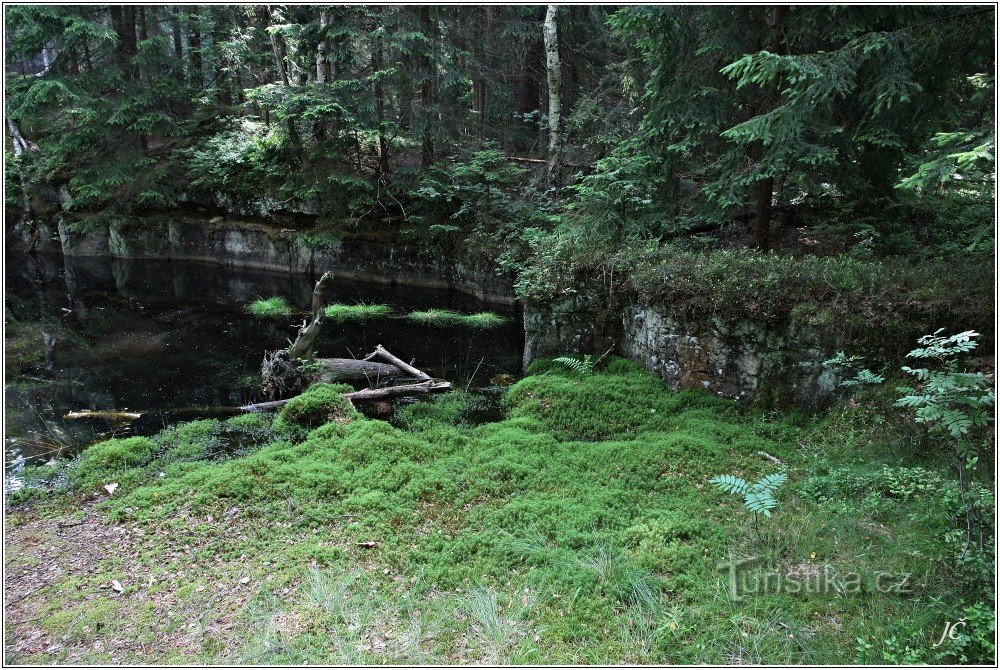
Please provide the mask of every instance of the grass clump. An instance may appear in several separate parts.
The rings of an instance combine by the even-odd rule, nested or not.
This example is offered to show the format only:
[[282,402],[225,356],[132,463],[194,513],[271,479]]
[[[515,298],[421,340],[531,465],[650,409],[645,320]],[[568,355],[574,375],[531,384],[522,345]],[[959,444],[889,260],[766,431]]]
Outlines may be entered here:
[[337,323],[352,321],[363,321],[388,316],[393,311],[388,305],[380,304],[373,304],[360,303],[352,305],[344,304],[336,304],[328,305],[325,309],[326,318]]
[[481,329],[490,329],[501,325],[506,322],[505,318],[493,312],[483,312],[471,314],[464,314],[447,309],[432,308],[410,312],[406,317],[411,320],[428,325],[433,325],[441,327],[452,326],[463,326]]
[[462,324],[473,328],[484,329],[491,329],[502,325],[506,322],[505,318],[493,312],[487,311],[473,314],[463,315],[461,319]]
[[294,311],[292,307],[284,297],[277,296],[265,299],[259,299],[252,302],[245,306],[245,311],[249,314],[259,318],[274,319],[283,318],[291,315]]
[[451,310],[435,308],[410,312],[407,316],[409,319],[426,325],[445,326],[451,326],[459,323],[462,316],[460,313]]
[[315,427],[329,422],[346,423],[358,415],[350,401],[341,394],[354,390],[349,386],[342,384],[332,384],[320,383],[309,387],[305,392],[291,399],[281,408],[278,417],[282,422],[309,427]]

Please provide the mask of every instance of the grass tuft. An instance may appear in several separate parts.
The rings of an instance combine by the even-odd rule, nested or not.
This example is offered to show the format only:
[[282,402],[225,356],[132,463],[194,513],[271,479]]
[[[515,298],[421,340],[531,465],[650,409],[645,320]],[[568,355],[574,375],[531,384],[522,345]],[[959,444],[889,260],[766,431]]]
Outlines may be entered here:
[[329,305],[325,308],[326,318],[334,322],[339,323],[350,321],[363,321],[388,316],[393,311],[388,305],[380,304],[373,304],[359,303],[354,305],[344,304],[335,304]]
[[294,310],[284,297],[277,296],[266,299],[259,299],[252,302],[245,306],[245,311],[249,314],[259,318],[276,319],[290,316]]
[[463,326],[480,329],[489,329],[497,327],[505,323],[505,318],[493,312],[483,312],[472,314],[464,314],[447,309],[431,308],[429,309],[410,312],[406,317],[420,323],[442,327],[451,326]]

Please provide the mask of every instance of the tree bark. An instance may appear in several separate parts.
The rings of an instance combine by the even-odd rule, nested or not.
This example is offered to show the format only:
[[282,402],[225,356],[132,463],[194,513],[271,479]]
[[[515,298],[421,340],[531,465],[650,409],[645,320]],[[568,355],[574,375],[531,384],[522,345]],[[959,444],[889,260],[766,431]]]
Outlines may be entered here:
[[548,5],[544,23],[544,41],[548,89],[548,112],[549,140],[547,174],[548,186],[557,190],[561,187],[562,180],[562,164],[563,138],[561,130],[561,97],[562,79],[558,40],[557,5]]
[[273,16],[273,8],[269,5],[266,10],[268,32],[275,64],[280,80],[286,87],[290,85],[290,82],[285,62],[286,57],[284,43],[280,35],[269,29],[274,25]]
[[[769,251],[771,244],[770,235],[772,204],[775,180],[772,175],[757,182],[754,186],[754,198],[756,206],[756,213],[754,227],[754,245],[761,251]],[[771,11],[769,46],[772,52],[781,55],[786,52],[781,37],[781,30],[787,10],[787,6],[779,5],[773,7]],[[776,91],[772,91],[767,97],[771,101],[777,97]],[[764,148],[760,147],[760,156],[758,160],[763,156]]]
[[327,82],[329,71],[329,42],[326,36],[326,32],[329,25],[329,13],[325,9],[320,12],[320,38],[317,44],[315,59],[316,70],[315,79],[316,83],[323,84]]
[[187,13],[187,21],[189,30],[188,43],[188,53],[191,65],[191,83],[200,88],[204,86],[201,47],[201,41],[200,28],[198,24],[198,8],[191,10],[190,8]]
[[366,382],[375,384],[381,381],[392,380],[409,377],[413,377],[415,381],[421,381],[416,375],[412,375],[392,364],[372,361],[338,358],[318,358],[314,361],[323,367],[323,371],[320,375],[322,382]]
[[434,71],[436,66],[433,55],[436,44],[436,32],[434,23],[431,16],[431,8],[427,5],[421,5],[418,11],[421,31],[430,44],[424,51],[421,57],[421,111],[423,118],[421,144],[421,167],[426,169],[434,162],[435,154],[433,135],[433,120],[435,88]]
[[388,139],[386,135],[385,120],[385,100],[384,85],[380,74],[384,65],[383,45],[381,37],[376,37],[372,48],[371,63],[374,78],[374,91],[378,129],[379,155],[378,169],[379,175],[384,175],[390,172]]
[[135,73],[134,58],[137,53],[136,20],[136,7],[128,5],[122,6],[111,5],[110,10],[112,27],[118,38],[116,49],[116,55],[125,80],[131,81],[135,79]]

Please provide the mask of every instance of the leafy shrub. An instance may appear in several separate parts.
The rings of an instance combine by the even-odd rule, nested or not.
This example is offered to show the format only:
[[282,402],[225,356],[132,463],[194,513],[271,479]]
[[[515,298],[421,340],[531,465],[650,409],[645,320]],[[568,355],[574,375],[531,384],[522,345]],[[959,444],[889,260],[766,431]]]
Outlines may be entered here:
[[280,410],[278,418],[287,423],[313,427],[329,422],[347,423],[358,414],[352,404],[341,394],[354,390],[345,384],[332,384],[320,383],[309,387],[305,392],[289,400]]

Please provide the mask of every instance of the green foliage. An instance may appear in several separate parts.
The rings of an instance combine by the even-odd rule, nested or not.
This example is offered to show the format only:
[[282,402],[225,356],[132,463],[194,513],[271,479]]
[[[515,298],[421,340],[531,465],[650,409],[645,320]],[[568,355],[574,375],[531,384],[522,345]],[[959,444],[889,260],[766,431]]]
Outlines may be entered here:
[[967,331],[950,336],[941,336],[942,328],[933,334],[921,337],[919,342],[923,347],[910,351],[907,357],[927,360],[940,369],[902,367],[903,371],[915,378],[919,386],[904,389],[906,395],[897,401],[897,406],[914,409],[915,420],[947,433],[951,438],[960,440],[976,429],[983,429],[991,420],[990,413],[995,404],[992,377],[985,374],[959,371],[958,356],[976,349],[979,333]]
[[388,306],[383,304],[373,304],[359,303],[354,305],[342,304],[335,304],[326,306],[325,311],[327,319],[333,322],[338,323],[350,321],[365,321],[378,318],[383,318],[392,313],[392,309]]
[[329,422],[346,423],[358,415],[349,400],[341,394],[354,390],[345,384],[331,384],[321,383],[312,385],[301,394],[290,399],[280,410],[278,418],[287,423],[310,427],[315,427]]
[[566,356],[553,359],[555,363],[563,365],[569,369],[585,375],[593,373],[594,361],[592,355],[585,355],[582,357],[572,357]]
[[768,474],[752,485],[742,478],[732,475],[718,475],[708,481],[726,493],[742,496],[745,509],[755,515],[761,514],[767,517],[773,516],[771,512],[778,504],[775,496],[776,490],[787,481],[788,477],[785,472]]
[[848,355],[842,351],[838,351],[834,357],[828,360],[824,361],[823,365],[828,366],[842,368],[846,371],[856,371],[853,378],[844,379],[840,382],[840,386],[846,388],[877,385],[885,382],[885,376],[877,374],[866,368],[860,368],[860,364],[864,359],[864,357],[855,355]]
[[292,307],[284,297],[277,296],[265,299],[259,299],[252,302],[245,306],[245,311],[250,314],[259,318],[274,319],[282,319],[291,315],[294,311]]

